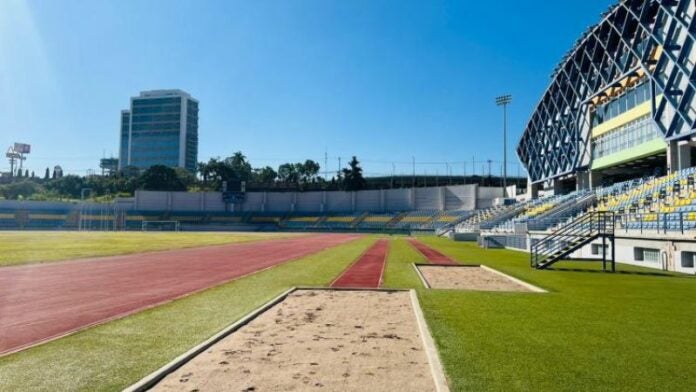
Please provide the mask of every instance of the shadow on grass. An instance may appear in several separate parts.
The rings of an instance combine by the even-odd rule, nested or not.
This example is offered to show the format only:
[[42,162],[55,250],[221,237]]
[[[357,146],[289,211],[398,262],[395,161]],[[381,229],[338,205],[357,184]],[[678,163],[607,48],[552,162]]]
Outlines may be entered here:
[[676,275],[672,273],[662,272],[624,271],[618,270],[614,272],[608,271],[604,271],[600,269],[569,268],[550,267],[546,269],[549,271],[572,272],[597,273],[613,274],[632,275],[643,276],[666,277],[672,278],[679,277],[689,277],[689,275]]

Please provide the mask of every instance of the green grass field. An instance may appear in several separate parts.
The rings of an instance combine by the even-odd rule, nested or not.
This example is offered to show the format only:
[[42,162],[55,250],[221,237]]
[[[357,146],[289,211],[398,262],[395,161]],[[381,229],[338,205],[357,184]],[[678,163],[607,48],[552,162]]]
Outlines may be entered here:
[[[266,233],[204,233],[164,232],[154,233],[124,232],[17,232],[0,232],[0,266],[6,266],[33,263],[39,263],[89,257],[118,255],[143,252],[224,244],[238,242],[251,241],[282,236],[277,234],[270,235]],[[281,234],[289,236],[294,234]]]
[[[424,289],[410,264],[423,258],[403,238],[393,237],[384,280],[385,287],[416,288],[427,320],[439,349],[453,391],[592,391],[692,390],[696,382],[696,353],[691,342],[696,311],[696,278],[619,265],[618,274],[601,273],[597,264],[578,262],[558,263],[557,270],[537,271],[529,268],[527,254],[504,250],[482,250],[472,243],[457,243],[437,238],[422,238],[425,242],[464,262],[486,264],[546,289],[550,293],[493,293]],[[134,382],[292,285],[326,285],[375,241],[375,237],[367,237],[221,286],[0,359],[0,390],[118,390]]]

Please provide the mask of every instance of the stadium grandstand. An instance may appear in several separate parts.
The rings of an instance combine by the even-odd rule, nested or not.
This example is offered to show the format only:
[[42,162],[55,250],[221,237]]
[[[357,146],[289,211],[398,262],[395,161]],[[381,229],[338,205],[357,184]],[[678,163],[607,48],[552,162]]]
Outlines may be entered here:
[[[532,267],[546,268],[565,258],[600,259],[606,263],[615,261],[694,274],[696,219],[696,81],[694,77],[696,62],[694,18],[696,3],[692,1],[655,1],[623,0],[611,7],[603,14],[599,23],[588,28],[561,60],[552,75],[551,82],[531,116],[517,148],[518,156],[528,172],[528,202],[515,206],[504,219],[488,220],[489,224],[474,223],[482,246],[514,248],[529,251]],[[472,225],[464,221],[456,231],[471,230]]]
[[124,198],[108,204],[0,200],[0,229],[11,230],[35,229],[50,230],[136,230],[243,231],[334,231],[404,233],[421,232],[425,233],[446,232],[458,224],[476,214],[478,210],[489,211],[500,210],[494,206],[512,202],[504,198],[502,187],[481,187],[475,184],[436,187],[357,191],[289,192],[247,192],[241,201],[227,202],[220,192],[167,192],[137,191],[134,198]]

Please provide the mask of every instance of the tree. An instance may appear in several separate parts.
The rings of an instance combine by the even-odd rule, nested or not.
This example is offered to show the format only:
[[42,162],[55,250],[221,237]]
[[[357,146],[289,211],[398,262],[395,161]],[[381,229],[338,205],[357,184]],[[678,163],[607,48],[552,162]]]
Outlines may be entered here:
[[196,179],[194,175],[189,171],[184,168],[178,167],[174,169],[178,178],[181,182],[186,188],[187,189],[192,186],[196,183]]
[[26,169],[24,175],[25,178],[29,178],[29,171],[30,170]]
[[203,178],[204,186],[214,190],[221,190],[223,181],[229,181],[233,179],[234,173],[230,166],[218,158],[210,158],[208,162],[206,163],[199,164],[199,172]]
[[232,157],[229,157],[225,159],[224,163],[232,170],[233,176],[232,180],[247,181],[251,178],[252,170],[251,164],[247,160],[241,151],[239,151],[234,153]]
[[32,195],[41,191],[41,186],[32,181],[25,180],[10,183],[5,185],[0,185],[0,196],[10,200],[30,197]]
[[46,185],[47,189],[54,192],[60,196],[74,198],[80,198],[82,189],[85,187],[85,182],[84,178],[74,175],[67,175],[62,177],[51,180]]
[[155,165],[144,171],[138,180],[141,189],[157,191],[186,191],[186,186],[181,179],[177,176],[177,172],[173,169],[169,167],[161,165]]
[[278,171],[278,179],[282,182],[287,184],[290,183],[298,183],[299,176],[296,165],[290,163],[286,163],[279,166]]
[[32,179],[35,178],[35,173],[33,170],[31,173],[31,177]]
[[264,183],[272,183],[278,176],[277,172],[267,165],[266,167],[254,169],[252,178],[255,182]]
[[359,162],[354,155],[349,163],[349,168],[342,169],[343,185],[345,190],[350,190],[348,191],[364,189],[366,182],[362,174],[362,169]]
[[308,183],[315,179],[320,170],[320,166],[317,162],[307,159],[303,164],[301,163],[296,164],[300,176],[301,182]]
[[50,171],[48,167],[47,167],[45,171],[44,180],[48,180],[50,177]]

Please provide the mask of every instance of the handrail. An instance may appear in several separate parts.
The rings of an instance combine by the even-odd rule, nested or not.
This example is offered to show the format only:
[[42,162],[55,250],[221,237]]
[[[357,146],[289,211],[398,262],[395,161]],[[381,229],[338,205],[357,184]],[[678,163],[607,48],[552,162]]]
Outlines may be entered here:
[[609,235],[613,236],[615,228],[615,217],[613,212],[603,211],[591,212],[583,215],[579,218],[530,246],[530,261],[532,266],[536,266],[552,257],[560,257],[565,252],[582,243],[582,242],[600,235]]

